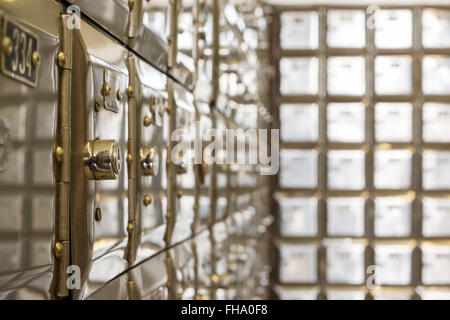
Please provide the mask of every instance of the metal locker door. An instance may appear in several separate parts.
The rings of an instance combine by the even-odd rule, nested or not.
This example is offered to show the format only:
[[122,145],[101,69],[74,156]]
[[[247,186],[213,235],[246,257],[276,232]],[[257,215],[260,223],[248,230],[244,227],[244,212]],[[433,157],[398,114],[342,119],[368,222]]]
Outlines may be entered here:
[[[71,4],[79,7],[82,12],[135,51],[139,53],[160,69],[167,72],[167,52],[168,48],[167,39],[167,34],[163,37],[155,30],[148,26],[149,16],[143,10],[143,0],[96,0],[95,5],[92,5],[92,1],[88,0],[68,0]],[[168,1],[164,1],[166,9],[168,6]],[[163,23],[165,33],[165,21],[160,21]]]
[[[16,1],[3,1],[0,5],[2,48],[1,54],[0,98],[0,250],[2,257],[0,264],[0,299],[49,299],[52,274],[55,268],[52,253],[55,219],[55,198],[56,188],[52,165],[52,152],[56,137],[56,121],[58,98],[58,71],[55,58],[59,49],[60,19],[61,6],[52,1],[34,2],[20,0]],[[45,15],[36,15],[36,11],[45,12]]]
[[195,179],[193,162],[194,156],[194,150],[189,140],[192,135],[192,125],[195,119],[195,108],[193,104],[193,97],[191,93],[175,82],[169,80],[168,85],[170,121],[170,145],[167,156],[169,157],[168,178],[168,207],[169,219],[166,232],[166,244],[168,245],[179,242],[188,238],[191,234],[191,228],[194,218],[194,206],[195,202],[194,195]]
[[74,32],[73,51],[73,65],[78,66],[72,70],[72,178],[71,205],[72,263],[80,268],[82,283],[81,290],[74,290],[74,298],[86,298],[93,291],[126,269],[128,265],[125,254],[127,244],[128,218],[128,193],[131,187],[124,159],[129,150],[128,143],[128,130],[133,122],[128,114],[130,110],[127,101],[134,97],[132,87],[130,91],[127,64],[128,51],[83,21],[80,29]]
[[175,288],[175,298],[181,300],[191,300],[195,298],[195,261],[194,256],[192,251],[193,247],[191,242],[194,240],[188,240],[176,246],[170,250],[171,258],[173,262],[173,266],[175,274],[174,280]]
[[164,234],[166,227],[166,217],[167,199],[166,195],[167,183],[165,166],[167,154],[168,116],[166,111],[168,104],[168,97],[166,89],[167,83],[167,76],[142,60],[136,57],[134,58],[137,118],[137,145],[138,158],[136,206],[140,221],[140,225],[137,229],[141,235],[137,255],[136,263],[153,255],[165,247]]
[[210,199],[211,179],[211,164],[207,163],[204,152],[207,145],[210,141],[202,139],[207,137],[208,131],[212,129],[213,121],[209,105],[207,103],[196,101],[196,121],[199,121],[199,128],[200,138],[202,138],[201,151],[201,163],[194,163],[195,185],[194,189],[195,215],[192,230],[194,233],[204,229],[210,220],[210,207],[211,203]]
[[168,61],[170,53],[168,52],[170,46],[176,45],[176,39],[178,32],[176,21],[177,13],[182,3],[176,0],[172,1],[114,0],[97,0],[95,6],[88,0],[68,0],[71,4],[79,6],[82,12],[83,12],[102,27],[126,44],[134,51],[158,68],[164,72],[169,72],[180,81],[190,86],[192,82],[193,63],[189,58],[181,53],[177,53],[175,48],[174,60],[175,64],[173,65]]
[[91,294],[87,299],[98,300],[167,300],[168,297],[166,260],[167,252],[161,252],[151,258],[127,271],[127,272],[117,277],[100,288]]

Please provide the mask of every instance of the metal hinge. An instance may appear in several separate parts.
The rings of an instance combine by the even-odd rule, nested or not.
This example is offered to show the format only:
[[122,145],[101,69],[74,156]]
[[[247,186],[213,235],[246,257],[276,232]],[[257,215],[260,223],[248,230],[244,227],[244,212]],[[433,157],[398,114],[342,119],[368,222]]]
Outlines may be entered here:
[[168,300],[175,300],[176,296],[176,285],[175,280],[176,282],[175,270],[174,266],[170,252],[167,252],[165,262],[166,262],[166,266],[167,280],[166,284],[168,295]]
[[51,289],[52,298],[61,298],[69,296],[69,290],[67,284],[70,248],[69,235],[69,204],[71,173],[71,81],[72,59],[72,31],[68,26],[68,22],[71,18],[71,14],[61,14],[60,44],[60,48],[56,58],[56,63],[58,67],[58,101],[56,139],[54,149],[54,170],[56,187],[55,208],[55,237],[53,249],[53,254],[55,259],[54,274]]
[[[175,143],[171,138],[168,143],[168,149],[166,162],[167,184],[167,200],[168,202],[166,216],[166,229],[164,237],[165,242],[167,247],[171,246],[173,232],[175,225],[176,218],[177,214],[176,209],[177,190],[176,181],[176,168],[175,164],[171,160],[171,156]],[[169,119],[169,132],[174,132],[176,129],[177,116],[173,85],[172,81],[167,81],[168,107],[170,111],[168,115]]]
[[176,68],[177,64],[178,42],[178,9],[179,4],[178,0],[170,0],[170,25],[168,41],[169,47],[168,49],[167,64],[168,69]]
[[129,18],[127,30],[127,35],[129,39],[135,39],[138,35],[141,18],[142,8],[142,0],[128,0],[129,12]]
[[138,168],[137,163],[138,158],[137,143],[137,109],[135,92],[136,88],[136,64],[135,57],[131,54],[127,57],[126,62],[129,74],[129,85],[127,90],[128,100],[128,153],[127,158],[128,180],[128,222],[127,224],[128,240],[125,257],[130,265],[133,263],[136,257],[137,245],[137,237],[138,233],[137,226],[137,173]]

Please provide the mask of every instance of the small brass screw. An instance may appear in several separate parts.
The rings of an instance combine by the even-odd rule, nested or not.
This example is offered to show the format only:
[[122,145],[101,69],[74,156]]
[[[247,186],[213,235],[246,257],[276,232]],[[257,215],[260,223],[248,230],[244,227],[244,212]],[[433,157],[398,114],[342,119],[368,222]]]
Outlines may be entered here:
[[120,101],[122,100],[123,96],[122,92],[121,92],[119,88],[116,93],[117,100]]
[[8,56],[12,53],[13,49],[12,39],[6,36],[2,38],[2,48],[4,53]]
[[61,162],[63,159],[64,151],[62,147],[58,146],[55,149],[55,158],[57,162]]
[[62,248],[63,250],[62,244],[60,242],[56,242],[54,246],[54,255],[56,258],[60,258],[62,253]]
[[144,126],[147,127],[151,125],[152,121],[151,117],[147,116],[145,116],[144,119]]
[[178,190],[177,193],[177,197],[180,198],[182,197],[184,193],[183,192],[182,190]]
[[152,199],[150,195],[145,195],[143,200],[143,204],[146,206],[150,205],[152,201]]
[[129,98],[133,97],[134,95],[134,91],[132,87],[130,85],[127,89],[127,94]]
[[62,68],[66,63],[66,56],[63,52],[59,52],[57,56],[57,65]]
[[102,212],[100,208],[96,208],[95,211],[95,220],[98,222],[100,222],[102,218]]
[[34,51],[32,55],[32,64],[34,68],[37,68],[39,66],[40,62],[40,56],[38,51]]
[[132,154],[128,154],[127,157],[127,159],[126,160],[128,165],[131,165],[133,158]]
[[132,222],[129,222],[127,225],[127,231],[130,235],[131,234],[134,228],[134,226]]

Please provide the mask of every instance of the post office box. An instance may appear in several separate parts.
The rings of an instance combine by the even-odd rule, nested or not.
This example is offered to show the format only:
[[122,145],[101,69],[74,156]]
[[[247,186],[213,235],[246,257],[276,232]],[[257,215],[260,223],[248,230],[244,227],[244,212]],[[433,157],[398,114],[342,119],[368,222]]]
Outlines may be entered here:
[[412,61],[411,57],[405,56],[377,56],[375,59],[375,93],[378,95],[407,95],[412,93]]
[[168,299],[166,259],[167,253],[159,253],[143,263],[102,285],[85,299],[92,300],[164,300]]
[[192,246],[191,241],[186,241],[179,244],[170,250],[170,257],[171,257],[174,270],[174,277],[173,282],[175,286],[174,290],[175,294],[175,298],[181,300],[191,300],[195,298],[195,276],[196,270],[194,265],[195,261],[194,256],[192,250]]
[[375,188],[380,189],[407,189],[411,187],[412,164],[412,155],[410,150],[376,150],[374,156],[375,161],[374,184]]
[[412,111],[412,105],[408,103],[377,103],[375,106],[375,134],[377,142],[408,142],[412,141],[412,124],[413,120]]
[[280,246],[279,275],[279,281],[282,283],[313,283],[317,281],[317,247],[314,245],[304,245],[284,244]]
[[[54,2],[30,2],[20,0],[12,2],[4,2],[0,4],[1,33],[4,49],[0,54],[1,65],[0,82],[1,87],[0,98],[0,212],[1,220],[0,235],[2,239],[0,268],[2,275],[0,282],[0,292],[6,299],[50,299],[51,283],[55,269],[52,251],[56,217],[55,202],[56,187],[53,171],[53,148],[56,138],[56,121],[58,98],[58,71],[56,63],[56,57],[59,50],[59,37],[61,5]],[[36,15],[36,11],[45,12],[47,15]]]
[[287,287],[277,286],[275,290],[280,300],[316,300],[319,292],[320,291],[316,288],[307,289],[299,288],[291,288]]
[[350,48],[362,48],[365,44],[365,35],[366,19],[364,11],[360,10],[333,10],[335,9],[327,11],[327,43],[329,47]]
[[363,151],[357,150],[333,150],[328,152],[328,189],[337,189],[360,190],[365,188],[365,155]]
[[435,95],[446,95],[450,94],[450,57],[446,56],[425,56],[422,60],[422,71],[423,77],[422,86],[424,94]]
[[443,288],[444,289],[430,288],[426,288],[421,295],[422,300],[450,300],[450,290]]
[[280,229],[280,236],[291,236],[302,237],[315,236],[318,230],[317,223],[318,223],[317,216],[317,199],[313,198],[283,198],[278,201],[279,205]]
[[327,107],[327,130],[328,140],[332,142],[349,142],[360,143],[365,140],[365,109],[363,104],[359,103],[330,103]]
[[294,94],[313,95],[318,93],[318,58],[282,58],[279,64],[281,81],[280,79],[280,92],[284,95],[296,95]]
[[397,245],[375,245],[375,263],[378,268],[375,276],[379,285],[407,285],[411,282],[412,248],[408,245],[399,244]]
[[284,104],[280,106],[280,116],[281,138],[282,142],[310,142],[308,141],[315,142],[318,138],[318,106],[315,104]]
[[423,199],[422,206],[423,217],[422,224],[422,233],[424,237],[448,237],[450,234],[450,200],[446,199],[438,198],[429,198],[427,197]]
[[170,162],[173,167],[173,181],[168,181],[168,188],[172,189],[170,192],[172,200],[176,207],[167,207],[171,214],[172,223],[168,224],[166,233],[168,237],[166,241],[178,242],[189,237],[191,233],[191,227],[194,217],[194,188],[195,184],[194,163],[194,153],[192,141],[193,134],[191,125],[195,119],[195,108],[193,104],[193,95],[181,86],[171,81],[171,88],[173,96],[173,103],[171,113],[171,129],[172,148],[170,149],[171,157]]
[[327,90],[330,95],[347,95],[362,96],[365,92],[365,61],[363,57],[330,57],[327,62],[328,68],[327,73]]
[[450,152],[446,151],[437,151],[427,150],[423,152],[422,167],[422,178],[423,188],[427,190],[440,189],[446,189],[450,188]]
[[330,236],[352,236],[359,237],[364,236],[364,214],[365,200],[362,198],[340,198],[335,197],[327,199],[327,234]]
[[335,289],[330,289],[326,291],[327,300],[364,300],[365,298],[366,293],[364,291],[360,290],[342,289],[343,290]]
[[[188,86],[192,84],[192,60],[181,52],[178,52],[175,58],[175,67],[169,69],[167,64],[170,29],[170,13],[174,8],[169,2],[136,0],[132,2],[125,0],[113,0],[115,1],[101,0],[97,1],[95,7],[87,0],[71,0],[70,3],[79,7],[85,14],[122,41],[144,58],[162,71],[171,73],[175,77],[182,82],[186,83]],[[178,36],[178,34],[172,36]]]
[[393,10],[383,9],[375,11],[375,45],[379,48],[408,48],[412,47],[412,39],[413,23],[412,10]]
[[437,245],[427,244],[422,246],[422,283],[426,285],[437,285],[450,284],[450,273],[447,271],[450,270],[450,246],[446,245]]
[[318,47],[319,31],[318,13],[309,11],[294,11],[290,12],[283,12],[280,16],[281,23],[280,38],[280,44],[282,49],[314,49]]
[[411,235],[412,227],[412,217],[411,213],[412,207],[410,201],[404,198],[398,197],[378,197],[375,199],[374,218],[374,233],[376,237],[406,237]]
[[103,0],[97,1],[94,7],[89,0],[69,0],[70,3],[79,7],[81,11],[117,37],[123,42],[131,46],[149,61],[163,70],[167,70],[167,49],[168,23],[167,19],[168,15],[169,7],[168,3],[164,4],[149,3],[139,0],[130,6],[131,2],[124,0],[113,0],[115,1]]
[[[74,32],[73,63],[81,68],[74,68],[72,75],[72,104],[77,106],[72,113],[73,128],[72,133],[72,184],[78,187],[72,190],[72,212],[83,212],[84,214],[72,215],[72,262],[84,270],[81,289],[73,295],[77,298],[87,296],[102,284],[97,277],[111,260],[116,260],[115,268],[108,270],[107,276],[115,276],[126,269],[126,261],[124,257],[125,247],[127,243],[126,228],[128,216],[128,173],[123,163],[123,159],[128,149],[128,135],[126,131],[128,119],[128,104],[125,94],[129,84],[128,70],[126,64],[128,53],[125,49],[83,21],[81,29]],[[111,49],[107,51],[103,50],[104,46]]]
[[422,38],[423,46],[427,48],[446,48],[450,47],[450,36],[449,32],[450,28],[450,13],[448,10],[430,9],[424,9],[422,12]]
[[428,143],[435,142],[443,143],[446,142],[450,142],[450,133],[447,128],[450,126],[450,104],[428,103],[423,104],[422,112],[423,122],[422,133],[423,141]]
[[356,284],[363,284],[365,276],[364,263],[364,255],[365,249],[364,245],[343,243],[339,241],[336,241],[327,245],[326,263],[327,267],[326,272],[327,281],[330,283],[337,283],[341,284],[345,283]]
[[138,222],[137,228],[141,235],[137,251],[136,263],[156,253],[164,247],[163,230],[166,226],[166,215],[167,201],[165,191],[167,187],[165,164],[167,153],[167,139],[168,133],[166,109],[168,105],[168,95],[166,89],[168,77],[136,56],[131,63],[135,73],[136,119],[137,149],[138,153],[136,181],[137,189],[136,194]]
[[285,149],[280,151],[280,166],[279,183],[281,187],[292,188],[316,188],[318,176],[317,178],[318,155],[315,150],[291,150]]

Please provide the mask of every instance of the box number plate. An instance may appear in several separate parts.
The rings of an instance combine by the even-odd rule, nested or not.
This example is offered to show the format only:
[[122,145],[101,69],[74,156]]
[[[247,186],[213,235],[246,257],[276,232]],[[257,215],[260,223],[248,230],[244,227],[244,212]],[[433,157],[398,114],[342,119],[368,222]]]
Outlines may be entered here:
[[1,69],[2,73],[16,80],[27,84],[31,86],[36,86],[39,60],[38,49],[38,37],[18,24],[5,17],[3,20],[3,31],[2,38],[3,50],[1,62]]

